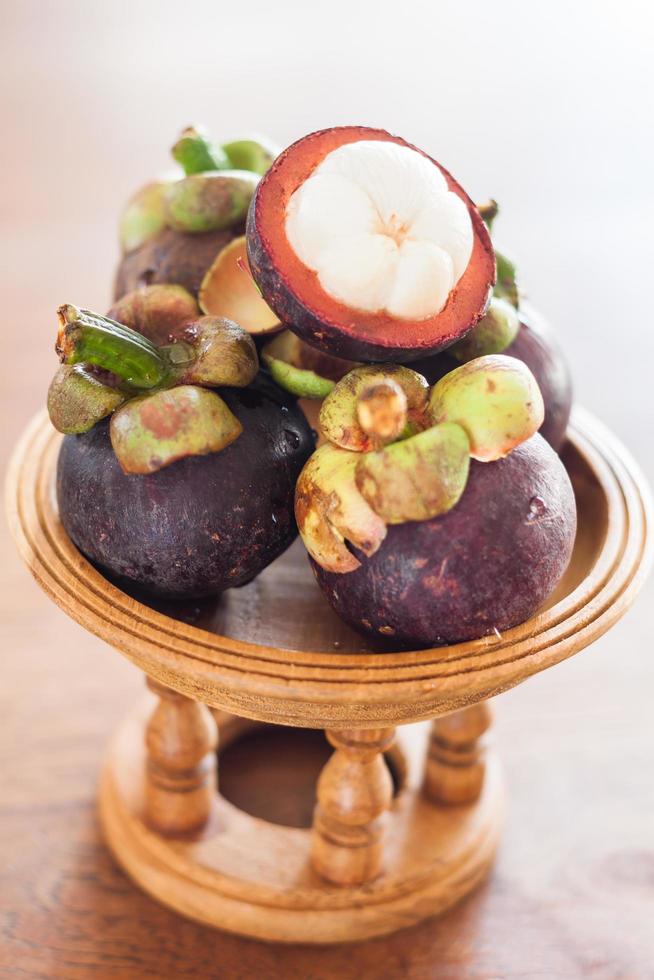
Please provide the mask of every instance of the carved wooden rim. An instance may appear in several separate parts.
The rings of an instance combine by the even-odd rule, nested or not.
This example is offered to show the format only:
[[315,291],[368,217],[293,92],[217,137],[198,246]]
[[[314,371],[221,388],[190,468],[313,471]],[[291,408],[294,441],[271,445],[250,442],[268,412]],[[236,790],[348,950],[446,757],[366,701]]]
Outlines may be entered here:
[[54,466],[61,437],[53,430],[44,411],[33,420],[17,447],[7,476],[7,502],[10,524],[24,560],[43,589],[73,619],[123,652],[150,676],[212,706],[260,720],[319,727],[374,727],[381,724],[407,723],[450,711],[498,693],[581,650],[611,627],[628,608],[644,582],[652,556],[647,527],[652,514],[646,483],[628,453],[608,430],[584,410],[576,410],[569,436],[574,450],[590,468],[606,502],[608,520],[603,542],[589,574],[574,591],[550,609],[502,635],[447,647],[399,653],[336,654],[265,647],[213,634],[157,613],[113,586],[80,555],[59,523],[54,496]]

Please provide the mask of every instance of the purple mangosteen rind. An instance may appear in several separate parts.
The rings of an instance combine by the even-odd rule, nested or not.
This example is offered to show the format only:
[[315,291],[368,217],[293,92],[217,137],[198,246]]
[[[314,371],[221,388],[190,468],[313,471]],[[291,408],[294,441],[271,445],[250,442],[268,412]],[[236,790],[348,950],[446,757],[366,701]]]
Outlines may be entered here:
[[294,400],[261,377],[245,389],[220,388],[218,393],[243,430],[238,439],[219,453],[184,458],[148,475],[127,475],[122,470],[111,445],[108,421],[103,421],[83,435],[64,437],[57,466],[57,495],[61,522],[81,553],[121,584],[160,596],[184,599],[214,595],[251,580],[292,543],[298,533],[292,508],[296,479],[315,446],[312,431]]

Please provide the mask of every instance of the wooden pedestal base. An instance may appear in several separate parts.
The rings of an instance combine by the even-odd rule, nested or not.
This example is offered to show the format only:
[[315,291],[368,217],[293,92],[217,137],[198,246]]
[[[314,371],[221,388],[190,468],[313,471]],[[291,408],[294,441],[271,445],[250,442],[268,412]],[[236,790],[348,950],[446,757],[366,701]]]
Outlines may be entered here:
[[[429,726],[419,725],[400,731],[393,758],[398,787],[386,817],[383,867],[378,877],[362,886],[345,887],[329,884],[311,868],[312,830],[283,826],[247,814],[216,793],[213,810],[203,832],[183,838],[169,838],[148,828],[146,817],[146,707],[125,721],[111,745],[102,776],[100,800],[101,817],[107,842],[123,868],[149,894],[184,915],[208,925],[256,938],[283,942],[328,943],[362,939],[389,933],[447,909],[474,888],[489,870],[499,834],[502,806],[501,781],[497,763],[490,755],[482,794],[477,802],[466,807],[431,803],[421,791]],[[218,714],[221,748],[257,724]],[[293,730],[302,739],[302,730]]]

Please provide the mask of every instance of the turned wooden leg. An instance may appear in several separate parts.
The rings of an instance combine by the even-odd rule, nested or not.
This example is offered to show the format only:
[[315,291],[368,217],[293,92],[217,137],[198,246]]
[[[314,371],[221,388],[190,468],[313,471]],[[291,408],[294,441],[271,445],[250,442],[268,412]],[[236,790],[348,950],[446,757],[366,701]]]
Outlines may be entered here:
[[201,829],[208,820],[216,791],[216,750],[218,738],[216,723],[208,708],[148,678],[148,686],[160,698],[147,724],[145,737],[147,750],[145,806],[147,823],[158,832],[171,836],[182,835]]
[[392,801],[393,787],[391,776],[382,754],[391,746],[394,735],[394,729],[360,730],[326,731],[327,737],[336,750],[323,769],[318,784],[313,826],[312,857],[314,869],[331,883],[345,886],[362,884],[376,877],[382,869],[384,816]]
[[437,803],[455,805],[467,804],[476,801],[481,793],[485,772],[485,748],[482,737],[491,724],[491,712],[486,701],[433,721],[431,731],[425,772],[424,791],[427,797]]

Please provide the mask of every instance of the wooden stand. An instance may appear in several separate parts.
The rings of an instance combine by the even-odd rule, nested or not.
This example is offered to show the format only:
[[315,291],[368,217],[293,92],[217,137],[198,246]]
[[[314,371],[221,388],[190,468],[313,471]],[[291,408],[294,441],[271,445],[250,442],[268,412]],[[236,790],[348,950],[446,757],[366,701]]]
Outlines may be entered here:
[[[8,480],[9,517],[22,555],[44,590],[72,617],[128,656],[148,677],[147,701],[124,722],[111,744],[101,779],[100,808],[106,839],[121,865],[151,895],[192,919],[245,935],[284,942],[340,942],[388,933],[442,911],[473,889],[490,868],[501,822],[502,790],[497,761],[486,744],[490,718],[485,700],[582,649],[612,625],[631,603],[646,575],[648,500],[642,479],[620,445],[591,417],[578,412],[564,458],[574,484],[581,519],[571,567],[549,605],[530,621],[504,634],[450,647],[401,653],[366,643],[335,617],[314,585],[299,543],[250,585],[200,607],[154,607],[114,587],[77,552],[58,521],[52,478],[60,439],[41,414],[18,446]],[[269,724],[324,730],[333,749],[320,775],[312,826],[272,823],[272,800],[241,808],[217,791],[217,763],[237,742]]]

